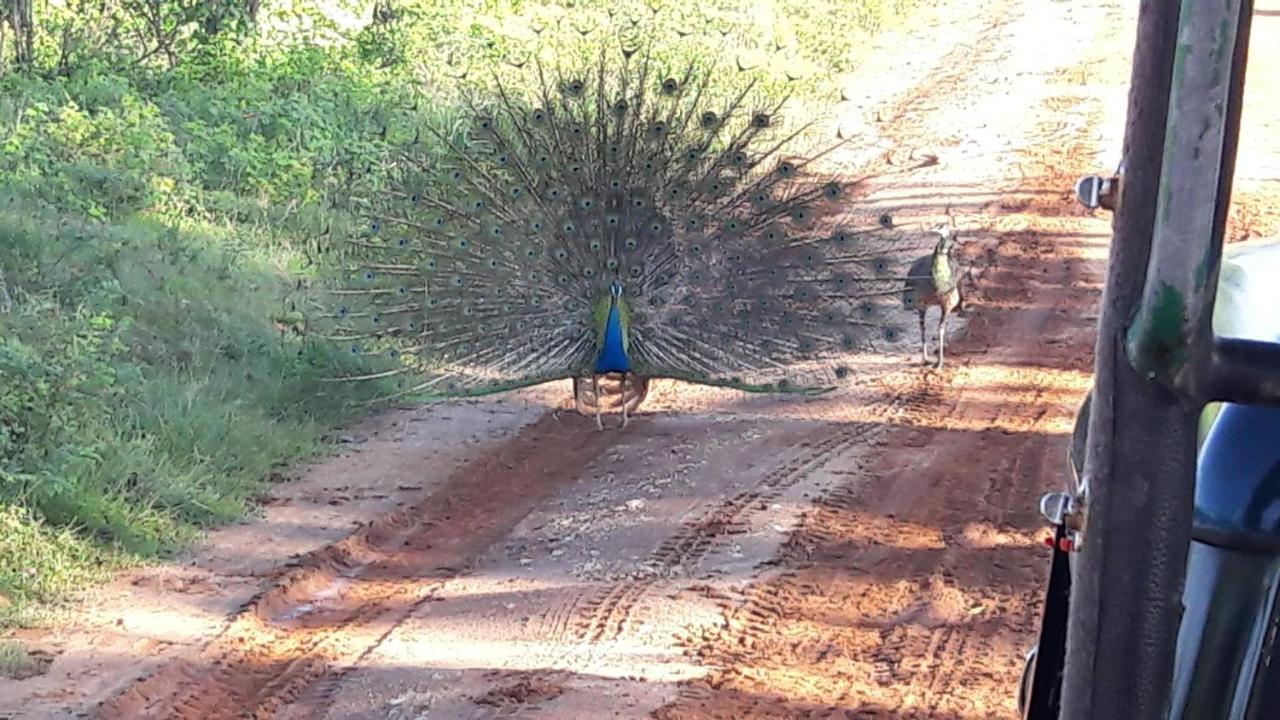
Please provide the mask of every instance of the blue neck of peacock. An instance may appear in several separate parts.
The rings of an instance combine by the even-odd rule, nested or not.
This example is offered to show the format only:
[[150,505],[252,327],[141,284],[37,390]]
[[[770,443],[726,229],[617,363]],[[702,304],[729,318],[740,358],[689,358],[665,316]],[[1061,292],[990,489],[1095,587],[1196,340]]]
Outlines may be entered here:
[[595,372],[599,373],[620,372],[630,372],[630,366],[623,340],[623,332],[619,302],[616,297],[611,300],[604,332],[604,336],[601,350],[596,363]]

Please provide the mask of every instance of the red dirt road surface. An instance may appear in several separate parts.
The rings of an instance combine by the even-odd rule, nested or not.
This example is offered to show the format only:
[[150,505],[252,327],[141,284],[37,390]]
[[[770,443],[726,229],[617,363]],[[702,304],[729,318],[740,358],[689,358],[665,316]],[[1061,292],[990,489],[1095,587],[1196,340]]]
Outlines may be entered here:
[[[900,35],[887,37],[854,76],[840,122],[870,139],[868,156],[836,158],[851,170],[884,158],[904,172],[870,183],[863,201],[908,224],[936,221],[949,206],[962,232],[964,262],[973,268],[969,315],[953,324],[944,371],[919,366],[913,327],[901,357],[868,361],[868,381],[847,392],[809,399],[761,397],[659,381],[627,431],[605,430],[571,412],[567,382],[488,400],[396,410],[350,431],[348,454],[307,469],[272,494],[261,519],[215,533],[182,563],[139,570],[88,597],[68,624],[24,637],[54,658],[45,675],[0,685],[0,717],[372,719],[377,718],[1012,718],[1022,658],[1034,634],[1047,559],[1036,499],[1063,481],[1068,431],[1087,386],[1110,220],[1075,206],[1070,187],[1078,175],[1114,169],[1119,155],[1136,12],[1121,0],[949,2]],[[1242,236],[1257,233],[1275,215],[1274,157],[1263,147],[1243,163],[1247,201],[1233,216]],[[1255,62],[1275,64],[1279,21],[1267,16],[1254,31]],[[1275,123],[1256,110],[1244,122]]]

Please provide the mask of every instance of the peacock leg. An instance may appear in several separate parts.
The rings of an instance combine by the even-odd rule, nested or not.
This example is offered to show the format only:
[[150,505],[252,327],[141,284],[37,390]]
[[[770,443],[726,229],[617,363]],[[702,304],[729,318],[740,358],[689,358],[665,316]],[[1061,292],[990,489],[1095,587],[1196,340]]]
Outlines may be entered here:
[[630,376],[630,372],[623,372],[622,379],[620,384],[621,390],[620,395],[620,399],[622,418],[621,428],[625,429],[629,422],[627,389]]
[[585,395],[587,391],[585,388],[584,378],[575,377],[573,380],[573,389],[575,408],[579,415],[587,416],[592,415],[591,404],[587,402]]
[[601,408],[599,382],[599,374],[592,374],[592,389],[596,400],[594,409],[595,413],[595,420],[596,426],[599,431],[604,431],[601,415]]
[[648,380],[641,376],[633,374],[630,377],[631,383],[628,389],[630,393],[627,400],[627,406],[629,411],[635,411],[643,402],[647,396],[648,384]]
[[922,364],[926,365],[930,362],[927,353],[926,328],[926,309],[919,309],[918,314],[920,330],[920,344],[922,356]]

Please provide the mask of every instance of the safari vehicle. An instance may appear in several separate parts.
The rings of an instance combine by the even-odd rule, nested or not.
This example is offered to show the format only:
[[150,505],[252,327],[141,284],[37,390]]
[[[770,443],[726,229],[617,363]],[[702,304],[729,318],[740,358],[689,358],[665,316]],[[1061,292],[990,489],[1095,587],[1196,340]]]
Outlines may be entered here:
[[1040,634],[1027,660],[1018,696],[1024,720],[1280,719],[1280,662],[1274,662],[1280,611],[1280,431],[1280,240],[1256,241],[1223,248],[1224,227],[1230,202],[1252,5],[1225,0],[1180,3],[1144,1],[1140,11],[1123,160],[1115,176],[1082,178],[1075,190],[1083,204],[1115,211],[1112,245],[1097,344],[1093,387],[1078,416],[1068,458],[1071,481],[1065,490],[1042,497],[1041,510],[1053,529],[1051,565]]
[[[1223,718],[1280,718],[1280,665],[1271,666],[1280,614],[1280,471],[1280,409],[1256,405],[1212,403],[1202,411],[1197,436],[1199,450],[1186,585],[1181,596],[1184,608],[1175,658],[1173,707],[1182,711],[1170,717]],[[1053,530],[1050,540],[1053,555],[1039,647],[1029,652],[1019,691],[1019,707],[1024,719],[1057,718],[1071,582],[1070,562],[1077,531],[1068,523],[1075,495],[1081,491],[1091,399],[1089,395],[1077,415],[1067,459],[1071,482],[1063,492],[1048,493],[1041,499],[1041,511]],[[1232,245],[1225,251],[1214,316],[1215,329],[1230,337],[1280,343],[1280,238]],[[1044,662],[1037,661],[1042,647]]]

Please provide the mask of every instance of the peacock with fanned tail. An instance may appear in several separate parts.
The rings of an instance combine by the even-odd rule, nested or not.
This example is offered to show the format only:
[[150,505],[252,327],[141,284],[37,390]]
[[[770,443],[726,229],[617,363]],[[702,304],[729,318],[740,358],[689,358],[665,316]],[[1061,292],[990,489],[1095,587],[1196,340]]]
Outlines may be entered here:
[[[761,101],[750,72],[739,64],[726,72],[694,63],[672,73],[634,46],[609,44],[588,62],[529,60],[514,64],[525,83],[497,75],[472,90],[462,128],[402,128],[407,140],[391,162],[392,188],[360,194],[353,207],[368,224],[347,238],[343,249],[355,279],[336,291],[332,337],[384,364],[352,380],[395,378],[406,395],[471,396],[572,377],[579,411],[599,417],[604,406],[621,410],[623,427],[655,377],[761,392],[822,393],[854,375],[852,355],[898,339],[901,272],[894,273],[897,232],[889,220],[853,207],[850,183],[816,176],[816,167],[846,138],[799,156],[793,149],[813,124],[787,125],[780,116],[786,101]],[[726,79],[737,80],[729,91],[718,91]]]

